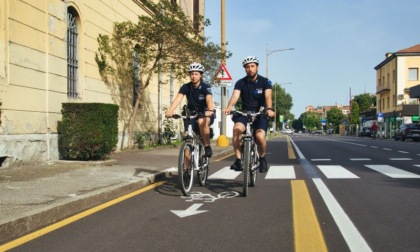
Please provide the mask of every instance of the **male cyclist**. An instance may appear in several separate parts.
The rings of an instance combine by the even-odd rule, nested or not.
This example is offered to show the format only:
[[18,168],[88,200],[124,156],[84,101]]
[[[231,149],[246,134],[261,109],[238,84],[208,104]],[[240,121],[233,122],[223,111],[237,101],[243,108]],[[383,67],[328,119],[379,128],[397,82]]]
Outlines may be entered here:
[[[234,90],[227,107],[223,112],[228,116],[240,96],[242,104],[242,111],[259,112],[261,107],[265,107],[268,117],[274,117],[275,113],[272,108],[272,90],[271,81],[262,76],[258,75],[258,68],[259,62],[257,58],[253,56],[249,56],[243,60],[242,64],[245,69],[247,75],[243,78],[237,81],[234,87]],[[262,174],[268,171],[267,161],[265,156],[266,146],[266,134],[268,126],[268,118],[265,116],[258,116],[253,125],[255,132],[255,137],[258,148],[258,152],[260,157],[260,163],[259,170]],[[236,158],[235,162],[231,167],[232,170],[241,171],[241,155],[240,150],[241,140],[241,136],[245,129],[247,122],[247,118],[243,116],[239,116],[232,118],[235,123],[233,130],[233,145]]]
[[[199,130],[205,146],[205,155],[210,158],[213,154],[210,145],[210,124],[214,122],[213,101],[211,87],[202,81],[202,77],[204,72],[204,67],[199,63],[193,62],[195,63],[190,64],[188,70],[190,78],[190,82],[183,85],[180,89],[176,97],[166,113],[165,117],[169,118],[172,117],[172,113],[182,100],[185,95],[187,98],[187,107],[191,114],[199,113],[203,113],[205,117],[198,118],[197,123],[194,119],[192,122],[193,130],[197,132]],[[184,120],[184,131],[187,131],[188,127]]]

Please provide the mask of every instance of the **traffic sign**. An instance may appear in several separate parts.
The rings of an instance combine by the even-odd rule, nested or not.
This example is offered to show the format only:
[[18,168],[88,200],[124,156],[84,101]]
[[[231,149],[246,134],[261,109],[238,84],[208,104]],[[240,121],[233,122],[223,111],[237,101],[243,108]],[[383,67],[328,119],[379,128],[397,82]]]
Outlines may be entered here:
[[378,114],[378,122],[383,122],[384,118],[383,119],[383,115],[380,111]]
[[220,81],[232,81],[232,78],[225,65],[223,64],[222,63],[218,70],[216,74],[214,79]]

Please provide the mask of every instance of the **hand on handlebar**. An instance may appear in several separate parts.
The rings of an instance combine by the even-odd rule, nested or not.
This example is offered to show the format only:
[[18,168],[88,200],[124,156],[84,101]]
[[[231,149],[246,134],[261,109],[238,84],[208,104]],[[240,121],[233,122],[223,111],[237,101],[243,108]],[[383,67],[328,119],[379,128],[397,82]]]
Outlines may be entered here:
[[166,111],[165,117],[168,118],[172,118],[173,113],[168,111],[167,113]]
[[224,111],[223,109],[223,113],[226,115],[230,115],[232,110],[232,108],[231,107],[227,107]]
[[205,117],[209,117],[213,116],[214,112],[212,110],[209,110],[205,111],[204,115]]
[[271,118],[275,117],[276,115],[274,111],[270,110],[267,111],[267,116]]

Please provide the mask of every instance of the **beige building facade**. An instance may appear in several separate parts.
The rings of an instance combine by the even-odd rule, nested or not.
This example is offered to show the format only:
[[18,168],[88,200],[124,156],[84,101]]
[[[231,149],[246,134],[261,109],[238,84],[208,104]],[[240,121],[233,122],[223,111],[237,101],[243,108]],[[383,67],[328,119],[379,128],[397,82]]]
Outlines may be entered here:
[[385,59],[375,67],[377,80],[376,85],[377,113],[381,113],[384,117],[382,126],[386,137],[393,137],[393,132],[403,123],[417,122],[419,114],[419,103],[418,99],[410,98],[410,88],[420,84],[419,76],[420,62],[420,44],[408,48],[400,50],[394,53],[387,53]]
[[[1,0],[0,4],[0,167],[5,167],[15,163],[44,162],[58,159],[57,126],[61,118],[62,103],[71,102],[90,102],[115,103],[111,92],[100,76],[95,58],[98,47],[97,39],[99,34],[111,34],[115,22],[128,21],[137,22],[138,15],[152,15],[153,13],[144,6],[141,0],[111,0],[107,1],[91,0]],[[158,131],[158,117],[163,114],[157,110],[169,105],[174,95],[182,84],[170,80],[169,74],[162,74],[163,81],[168,85],[157,85],[157,76],[152,80],[152,84],[146,89],[149,105],[146,111],[142,111],[137,124],[140,130]],[[204,12],[204,0],[171,0],[175,4],[179,4],[192,20],[194,11],[199,11],[202,16]],[[125,122],[120,121],[120,127],[118,150],[124,149],[127,143]]]

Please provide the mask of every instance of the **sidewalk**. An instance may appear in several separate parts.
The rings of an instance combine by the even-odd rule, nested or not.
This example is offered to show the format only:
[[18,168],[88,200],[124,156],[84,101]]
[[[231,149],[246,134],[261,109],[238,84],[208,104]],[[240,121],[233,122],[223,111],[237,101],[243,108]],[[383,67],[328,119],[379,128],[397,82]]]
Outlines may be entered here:
[[[151,150],[129,151],[113,154],[110,161],[89,162],[67,161],[57,161],[50,165],[28,166],[0,169],[0,245],[26,234],[88,209],[144,187],[154,182],[157,177],[177,173],[176,169],[178,160],[179,147],[164,147]],[[212,159],[218,159],[233,153],[232,146],[225,147],[217,147],[212,141],[213,155]]]

